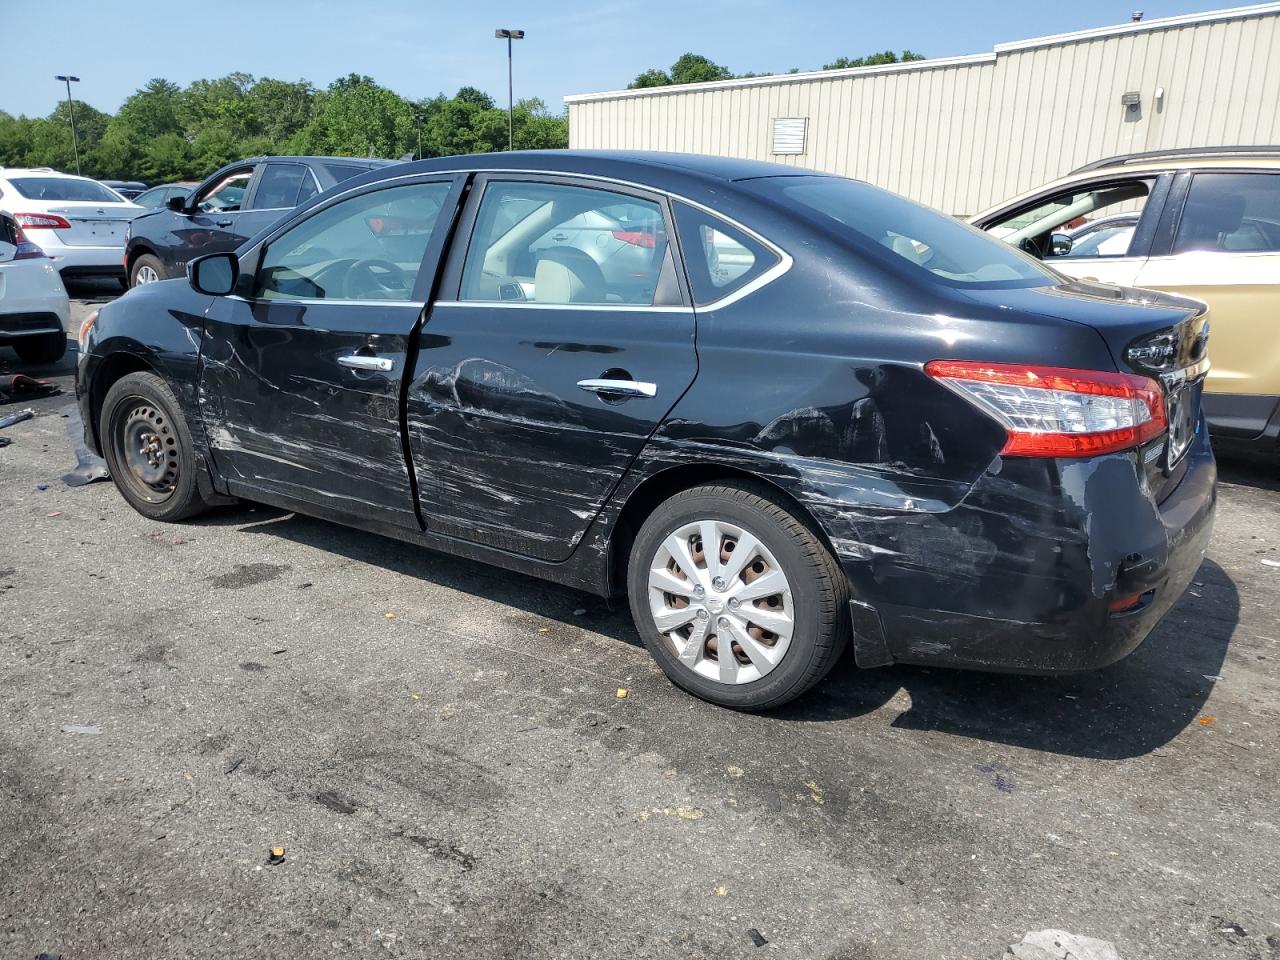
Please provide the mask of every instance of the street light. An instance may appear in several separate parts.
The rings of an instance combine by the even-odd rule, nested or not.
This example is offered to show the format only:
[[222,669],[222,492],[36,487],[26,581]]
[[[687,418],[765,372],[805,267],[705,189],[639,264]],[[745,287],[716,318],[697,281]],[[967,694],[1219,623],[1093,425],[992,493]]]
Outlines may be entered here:
[[70,120],[73,139],[73,150],[75,158],[76,170],[77,176],[81,173],[76,130],[75,125],[73,101],[71,91],[71,82],[81,82],[79,77],[68,75],[57,75],[54,79],[66,83],[67,98],[70,114]]
[[508,150],[513,150],[513,95],[512,72],[512,41],[524,38],[525,34],[524,30],[510,29],[495,29],[495,38],[507,40],[508,48],[508,75],[509,99],[508,122]]

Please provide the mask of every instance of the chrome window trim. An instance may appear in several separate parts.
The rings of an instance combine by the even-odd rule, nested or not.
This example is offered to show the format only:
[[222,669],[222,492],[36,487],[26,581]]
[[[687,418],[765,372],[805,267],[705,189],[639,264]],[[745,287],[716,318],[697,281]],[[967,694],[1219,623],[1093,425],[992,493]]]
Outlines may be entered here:
[[593,311],[663,313],[694,313],[694,307],[671,305],[656,306],[637,304],[626,304],[550,303],[530,301],[449,300],[438,300],[433,303],[433,307],[474,307],[508,309],[577,310]]
[[[775,243],[744,224],[702,203],[649,184],[601,175],[549,169],[473,168],[423,171],[377,181],[378,186],[395,183],[399,181],[436,177],[450,177],[462,174],[476,174],[562,177],[575,178],[623,186],[663,196],[671,200],[677,200],[712,216],[741,231],[778,255],[780,261],[755,279],[723,297],[702,306],[693,308],[694,312],[718,310],[731,305],[778,279],[790,270],[794,262],[789,253]],[[338,202],[348,194],[359,192],[375,184],[362,184],[337,193],[309,213],[314,214]],[[269,243],[281,234],[269,236],[264,243]],[[464,301],[468,303],[491,303],[488,301]],[[517,303],[521,306],[530,306],[530,303]]]
[[227,294],[223,298],[250,304],[274,305],[283,304],[366,306],[385,306],[411,307],[420,312],[426,305],[423,301],[415,301],[364,299],[320,298],[246,298],[236,294]]

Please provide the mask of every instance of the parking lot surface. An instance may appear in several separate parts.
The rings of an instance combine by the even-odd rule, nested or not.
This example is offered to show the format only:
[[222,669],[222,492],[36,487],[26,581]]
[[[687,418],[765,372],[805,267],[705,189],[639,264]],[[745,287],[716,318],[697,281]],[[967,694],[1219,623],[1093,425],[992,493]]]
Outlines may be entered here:
[[[1056,680],[903,668],[857,671],[848,657],[814,693],[781,712],[753,717],[710,707],[671,687],[638,643],[626,612],[579,593],[273,509],[237,505],[177,526],[151,523],[130,510],[108,482],[69,489],[58,478],[75,464],[63,410],[72,400],[71,356],[55,376],[68,393],[36,402],[37,418],[3,431],[14,443],[0,452],[0,957],[126,957],[780,957],[875,960],[999,958],[1028,932],[1051,928],[1109,941],[1122,958],[1280,958],[1280,615],[1280,460],[1224,454],[1214,544],[1190,591],[1136,655],[1103,672]],[[110,296],[108,286],[73,289],[73,297]],[[14,353],[0,348],[0,372],[18,369]]]

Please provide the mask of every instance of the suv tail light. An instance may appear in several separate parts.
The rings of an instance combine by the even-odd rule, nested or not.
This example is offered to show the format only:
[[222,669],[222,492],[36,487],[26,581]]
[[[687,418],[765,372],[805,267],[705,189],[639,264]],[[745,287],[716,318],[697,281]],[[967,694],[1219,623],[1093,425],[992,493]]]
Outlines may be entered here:
[[70,229],[70,223],[63,217],[55,214],[39,213],[14,213],[14,217],[22,228],[29,230],[36,229]]
[[46,258],[44,251],[27,237],[20,226],[14,225],[14,242],[17,248],[13,260],[25,260]]
[[1002,453],[1007,456],[1071,457],[1092,456],[1136,447],[1168,430],[1162,390],[1155,380],[1133,374],[1016,364],[936,360],[925,365],[925,372],[999,421],[1009,434]]
[[615,239],[628,244],[651,249],[656,248],[656,237],[654,233],[642,230],[613,230],[612,234]]

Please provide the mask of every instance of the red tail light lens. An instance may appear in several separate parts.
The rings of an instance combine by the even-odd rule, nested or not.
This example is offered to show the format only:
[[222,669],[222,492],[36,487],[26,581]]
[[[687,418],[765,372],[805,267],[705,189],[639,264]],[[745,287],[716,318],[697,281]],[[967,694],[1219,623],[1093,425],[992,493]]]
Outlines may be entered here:
[[25,260],[46,258],[44,251],[27,237],[20,226],[15,226],[14,242],[16,246],[15,260]]
[[22,228],[29,230],[38,229],[70,229],[70,223],[64,218],[56,214],[38,213],[15,213],[14,217]]
[[1138,375],[1053,367],[962,361],[931,361],[924,371],[996,419],[1009,434],[1002,453],[1007,456],[1074,457],[1091,456],[1133,448],[1167,431],[1167,422],[1162,390],[1156,381]]
[[656,235],[650,232],[640,231],[613,230],[612,234],[615,239],[632,245],[652,249],[656,247]]

